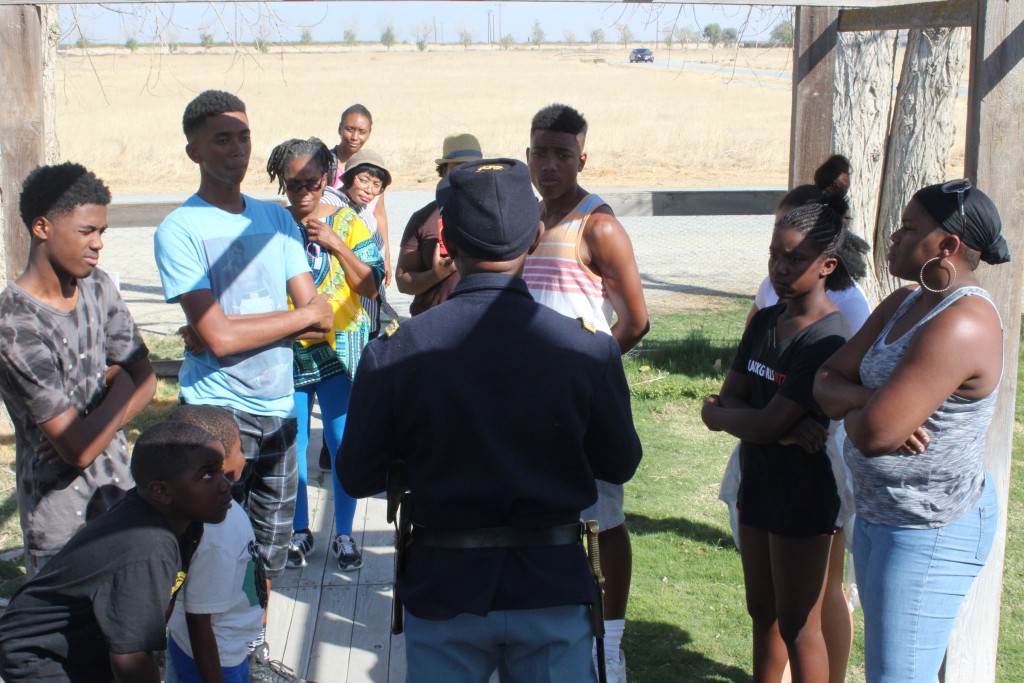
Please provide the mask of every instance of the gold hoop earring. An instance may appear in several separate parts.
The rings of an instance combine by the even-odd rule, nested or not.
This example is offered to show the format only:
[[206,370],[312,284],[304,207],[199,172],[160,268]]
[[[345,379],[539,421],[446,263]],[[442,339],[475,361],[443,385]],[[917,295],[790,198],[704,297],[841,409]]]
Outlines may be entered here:
[[[955,266],[945,257],[940,257],[936,256],[926,261],[922,266],[919,276],[919,284],[926,290],[933,293],[942,293],[947,291],[952,287],[956,280],[958,275]],[[934,289],[925,284],[924,277],[924,272],[926,268],[931,262],[941,260],[946,263],[953,272],[953,275],[946,287],[939,289]]]

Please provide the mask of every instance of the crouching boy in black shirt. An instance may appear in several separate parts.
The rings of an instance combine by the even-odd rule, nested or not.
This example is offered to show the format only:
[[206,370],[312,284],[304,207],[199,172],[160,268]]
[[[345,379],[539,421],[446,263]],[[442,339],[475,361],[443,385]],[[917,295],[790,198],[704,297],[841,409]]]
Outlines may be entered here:
[[221,523],[231,506],[230,483],[223,473],[224,449],[204,428],[166,421],[150,428],[137,440],[130,466],[136,485],[121,502],[82,528],[41,571],[15,594],[0,621],[0,672],[6,682],[39,681],[160,683],[159,668],[149,653],[166,648],[166,617],[172,597],[183,581],[188,562],[202,534],[202,523]]

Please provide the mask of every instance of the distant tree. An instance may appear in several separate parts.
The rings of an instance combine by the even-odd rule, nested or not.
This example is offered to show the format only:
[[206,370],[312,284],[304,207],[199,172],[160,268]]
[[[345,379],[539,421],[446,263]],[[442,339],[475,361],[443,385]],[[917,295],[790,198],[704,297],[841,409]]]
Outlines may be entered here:
[[735,45],[738,41],[738,30],[732,27],[728,27],[722,30],[721,38],[723,43],[728,46]]
[[711,44],[712,48],[716,47],[721,40],[722,36],[722,30],[719,24],[715,23],[712,23],[705,26],[703,32],[703,36],[706,41]]
[[672,27],[668,26],[662,29],[663,41],[665,47],[671,49],[674,41]]
[[380,43],[385,46],[388,51],[397,41],[394,29],[391,24],[386,24],[382,31],[380,39]]
[[564,29],[563,32],[564,41],[569,47],[573,46],[576,42],[576,37],[574,32],[568,29]]
[[460,41],[463,45],[466,51],[473,43],[473,36],[472,32],[467,29],[460,31],[459,37]]
[[604,42],[605,36],[604,31],[600,28],[596,28],[591,31],[591,42],[595,44],[600,44]]
[[270,44],[267,38],[261,35],[257,35],[254,40],[253,45],[255,49],[261,53],[265,54],[269,52]]
[[200,36],[200,45],[207,51],[214,46],[214,39],[212,35],[208,33],[202,33]]
[[771,31],[770,38],[774,43],[784,46],[792,46],[794,41],[794,28],[791,21],[787,20],[775,25]]
[[308,28],[303,30],[301,34],[300,41],[304,45],[312,45],[314,41],[312,31]]
[[356,32],[350,28],[346,28],[343,33],[343,43],[349,46],[353,46],[356,44],[357,40]]
[[80,34],[80,36],[75,43],[75,47],[84,51],[91,46],[91,42],[84,34]]
[[619,36],[619,40],[624,46],[628,46],[628,44],[634,40],[634,35],[631,29],[628,25],[624,25],[618,29]]
[[675,39],[680,43],[685,44],[698,42],[700,35],[695,31],[692,28],[684,26],[685,27],[678,27],[675,32]]
[[507,34],[501,38],[499,42],[500,48],[504,50],[509,50],[514,43],[514,39],[512,34]]
[[125,48],[129,50],[131,53],[135,53],[138,49],[139,45],[138,41],[133,37],[129,37],[125,43]]
[[539,20],[535,20],[530,38],[530,42],[539,48],[545,41],[546,35],[541,25]]
[[433,30],[431,22],[427,22],[425,21],[418,24],[415,28],[414,33],[415,43],[419,51],[425,51],[428,43],[430,41]]

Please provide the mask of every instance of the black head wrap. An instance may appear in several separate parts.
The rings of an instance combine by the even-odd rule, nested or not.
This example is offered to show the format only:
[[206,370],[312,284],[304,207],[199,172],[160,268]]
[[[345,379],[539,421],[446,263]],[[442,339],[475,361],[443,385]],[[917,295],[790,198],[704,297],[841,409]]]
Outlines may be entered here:
[[976,187],[970,187],[963,195],[964,217],[960,216],[957,192],[943,191],[944,184],[937,184],[922,188],[913,197],[946,232],[959,236],[967,246],[980,252],[982,260],[993,265],[1011,261],[1011,256],[1007,244],[1001,233],[1001,220],[996,206],[986,194]]

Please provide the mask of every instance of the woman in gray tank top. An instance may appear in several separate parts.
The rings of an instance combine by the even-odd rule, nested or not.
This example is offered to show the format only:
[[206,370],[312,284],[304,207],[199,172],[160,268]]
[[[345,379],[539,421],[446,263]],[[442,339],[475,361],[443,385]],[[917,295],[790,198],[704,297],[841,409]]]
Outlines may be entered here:
[[888,254],[890,271],[895,277],[920,283],[900,289],[883,301],[856,335],[820,368],[814,396],[830,418],[845,419],[844,457],[853,475],[857,518],[854,534],[854,561],[865,618],[865,663],[868,683],[935,682],[961,602],[984,563],[995,535],[997,502],[984,470],[985,435],[991,420],[1002,369],[1001,319],[974,273],[981,259],[993,264],[1010,261],[998,213],[990,199],[966,180],[922,188],[908,203]]

